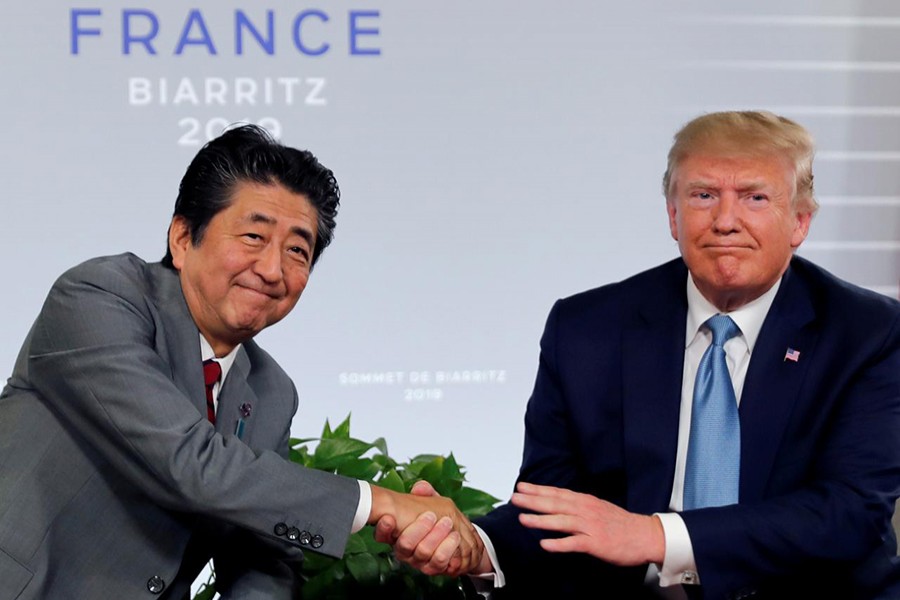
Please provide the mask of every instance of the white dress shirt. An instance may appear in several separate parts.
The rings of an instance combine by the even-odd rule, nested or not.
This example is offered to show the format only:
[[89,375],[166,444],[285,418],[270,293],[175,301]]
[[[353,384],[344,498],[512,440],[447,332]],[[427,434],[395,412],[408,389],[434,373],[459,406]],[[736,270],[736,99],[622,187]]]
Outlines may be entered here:
[[[720,311],[701,294],[689,274],[687,281],[688,314],[686,323],[685,350],[675,475],[669,507],[672,512],[658,514],[663,526],[666,543],[665,557],[662,567],[658,570],[659,585],[665,587],[680,584],[701,584],[700,575],[697,570],[689,535],[683,521],[678,513],[682,510],[685,468],[691,420],[693,389],[700,360],[712,341],[712,333],[700,326]],[[739,405],[751,354],[767,314],[780,285],[780,280],[762,296],[728,314],[740,329],[741,333],[727,341],[724,345],[727,366],[731,377],[737,401]],[[657,570],[652,564],[647,577],[651,581]]]

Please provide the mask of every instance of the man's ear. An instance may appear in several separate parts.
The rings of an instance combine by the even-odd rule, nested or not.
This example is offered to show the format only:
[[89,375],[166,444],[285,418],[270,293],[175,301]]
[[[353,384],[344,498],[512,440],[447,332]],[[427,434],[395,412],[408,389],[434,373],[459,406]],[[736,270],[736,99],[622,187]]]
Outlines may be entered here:
[[168,239],[169,249],[172,255],[173,265],[177,270],[182,270],[185,255],[192,245],[190,228],[185,218],[179,215],[173,217],[169,228]]
[[799,247],[801,243],[805,240],[808,234],[811,221],[813,215],[811,211],[798,211],[795,216],[795,222],[791,240],[791,246],[794,250]]
[[678,240],[678,226],[676,217],[677,213],[677,208],[673,200],[666,199],[666,203],[670,232],[673,239],[677,242]]

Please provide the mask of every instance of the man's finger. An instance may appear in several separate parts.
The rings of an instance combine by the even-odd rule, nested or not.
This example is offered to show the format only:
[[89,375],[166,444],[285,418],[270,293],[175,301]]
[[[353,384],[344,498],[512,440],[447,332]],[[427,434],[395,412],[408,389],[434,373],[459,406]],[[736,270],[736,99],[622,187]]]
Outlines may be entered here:
[[384,515],[376,524],[374,534],[375,540],[382,543],[393,544],[399,534],[396,530],[396,522],[392,515]]
[[434,559],[434,553],[447,538],[455,539],[453,546],[458,546],[458,535],[453,530],[453,525],[452,520],[448,517],[443,517],[434,524],[417,543],[411,553],[414,561],[418,564],[427,564]]
[[417,548],[421,541],[425,538],[435,525],[437,521],[437,516],[432,511],[428,511],[421,514],[407,527],[400,533],[394,545],[394,551],[396,556],[401,560],[407,562],[412,559]]
[[411,489],[411,493],[415,495],[422,496],[437,496],[439,495],[428,481],[424,480],[419,480],[414,483]]
[[551,531],[570,533],[579,533],[580,531],[578,518],[570,515],[562,515],[558,514],[542,515],[523,513],[519,515],[519,522],[526,527]]
[[529,510],[544,513],[558,513],[569,512],[567,503],[553,496],[534,495],[527,493],[515,492],[511,495],[510,502],[515,506]]
[[[437,575],[446,573],[450,561],[457,552],[460,544],[460,538],[458,532],[450,531],[442,536],[436,545],[431,544],[431,553],[427,560],[421,563],[420,570],[427,575]],[[424,550],[424,545],[419,548]]]

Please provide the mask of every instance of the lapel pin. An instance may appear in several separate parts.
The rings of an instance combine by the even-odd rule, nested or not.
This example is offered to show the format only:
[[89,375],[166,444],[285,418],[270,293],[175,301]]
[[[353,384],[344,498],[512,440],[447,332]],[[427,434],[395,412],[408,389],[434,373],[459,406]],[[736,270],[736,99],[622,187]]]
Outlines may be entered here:
[[783,360],[786,361],[798,362],[800,356],[800,352],[798,350],[788,347]]
[[252,405],[248,402],[242,404],[239,408],[241,416],[237,421],[235,430],[235,434],[240,440],[242,437],[244,432],[245,426],[245,419],[249,417],[251,413],[252,409]]

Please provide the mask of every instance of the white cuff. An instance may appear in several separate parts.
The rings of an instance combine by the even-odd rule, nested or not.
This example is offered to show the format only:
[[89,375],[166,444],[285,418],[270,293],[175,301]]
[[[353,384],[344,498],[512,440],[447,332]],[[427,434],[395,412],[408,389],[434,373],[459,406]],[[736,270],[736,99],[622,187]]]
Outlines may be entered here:
[[663,564],[659,568],[660,587],[666,587],[679,584],[688,585],[700,585],[700,580],[696,566],[690,537],[683,519],[676,513],[656,513],[663,527],[665,539],[665,551]]
[[477,525],[473,524],[483,543],[494,571],[482,574],[471,574],[469,575],[475,585],[477,591],[488,591],[485,589],[505,587],[505,577],[500,569],[495,550],[489,538],[483,530]]
[[358,480],[360,491],[359,503],[351,527],[351,534],[359,531],[365,526],[371,513],[372,501],[372,495],[371,488],[368,482]]

